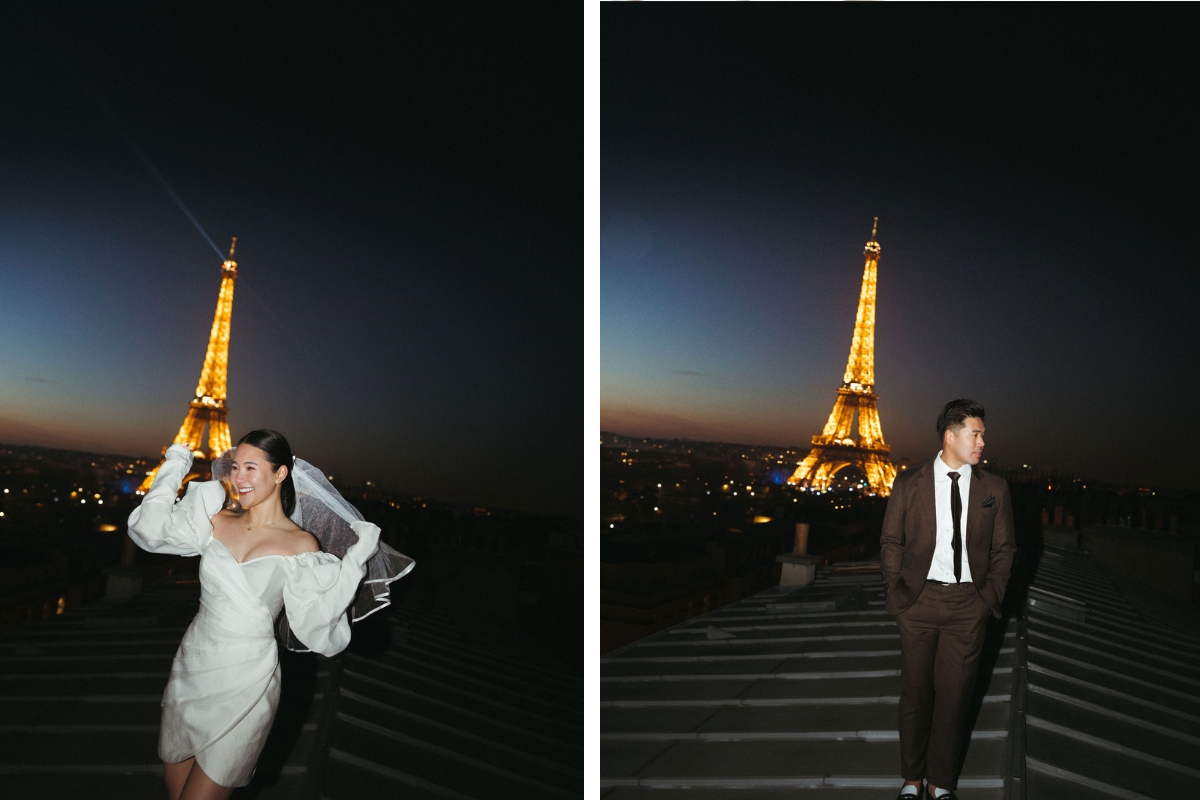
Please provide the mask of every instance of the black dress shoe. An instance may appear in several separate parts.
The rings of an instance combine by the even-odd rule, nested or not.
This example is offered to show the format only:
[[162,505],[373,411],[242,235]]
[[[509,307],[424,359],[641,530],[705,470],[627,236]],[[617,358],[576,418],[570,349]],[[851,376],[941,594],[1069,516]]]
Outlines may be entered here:
[[[921,800],[922,788],[921,786],[917,786],[918,792],[916,795],[899,793],[897,800]],[[902,787],[902,793],[903,791],[903,787]]]

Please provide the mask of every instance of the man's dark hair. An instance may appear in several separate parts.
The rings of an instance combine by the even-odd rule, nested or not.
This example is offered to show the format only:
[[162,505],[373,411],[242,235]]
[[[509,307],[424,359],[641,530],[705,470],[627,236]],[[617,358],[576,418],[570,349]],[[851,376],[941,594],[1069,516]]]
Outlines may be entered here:
[[963,427],[967,418],[978,418],[982,421],[985,416],[985,409],[977,402],[966,398],[960,398],[951,401],[945,405],[937,420],[937,430],[939,441],[944,440],[944,432],[948,429],[957,429]]

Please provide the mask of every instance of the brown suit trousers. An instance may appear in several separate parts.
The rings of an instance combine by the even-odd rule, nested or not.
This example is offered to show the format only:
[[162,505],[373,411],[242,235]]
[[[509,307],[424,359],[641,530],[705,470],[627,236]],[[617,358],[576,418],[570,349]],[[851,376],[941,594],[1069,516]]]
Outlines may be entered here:
[[915,602],[895,619],[900,633],[902,659],[899,715],[902,773],[904,780],[926,779],[937,787],[955,790],[963,752],[966,718],[974,686],[990,611],[971,582],[954,585],[927,584]]
[[966,735],[965,724],[989,614],[998,618],[1016,549],[1010,496],[1006,481],[974,467],[971,474],[963,552],[970,566],[971,582],[946,586],[927,581],[936,540],[936,519],[933,463],[928,462],[898,475],[889,498],[881,538],[881,567],[887,610],[895,616],[900,635],[902,664],[899,729],[902,774],[905,780],[926,779],[940,788],[955,790]]

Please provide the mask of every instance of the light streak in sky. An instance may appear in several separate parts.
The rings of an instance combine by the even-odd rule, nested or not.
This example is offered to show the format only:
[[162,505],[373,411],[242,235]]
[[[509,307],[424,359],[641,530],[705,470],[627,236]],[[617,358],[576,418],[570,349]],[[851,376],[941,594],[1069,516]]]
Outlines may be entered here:
[[90,95],[117,137],[154,178],[210,246],[221,261],[225,261],[225,254],[213,241],[173,188],[140,147],[132,135],[124,126],[108,101],[107,97],[97,84],[91,71],[81,68],[63,39],[56,38],[52,39],[54,51],[73,73],[81,86]]
[[[214,251],[220,259],[224,260],[226,256],[215,244],[212,239],[166,179],[136,142],[132,135],[121,123],[114,112],[102,96],[98,94],[101,108],[116,135],[132,154],[136,157],[183,213]],[[306,356],[311,356],[310,352],[280,321],[269,304],[248,285],[243,275],[239,281],[239,285],[249,292],[252,298],[261,305],[277,328]]]
[[[58,55],[68,64],[72,66],[80,82],[90,94],[116,136],[144,167],[167,194],[210,246],[221,261],[225,261],[226,255],[216,244],[157,167],[153,163],[130,132],[122,123],[105,95],[86,73],[78,68],[70,54],[60,43],[56,42]],[[295,335],[282,324],[270,305],[247,284],[244,275],[239,282],[249,293],[254,300],[261,305],[277,328],[303,354],[315,362],[309,349],[303,345]]]
[[224,260],[225,254],[218,248],[199,222],[190,211],[176,192],[137,144],[133,137],[121,123],[107,103],[102,101],[100,105],[115,134],[130,151],[142,164],[179,208],[214,251],[220,259]]

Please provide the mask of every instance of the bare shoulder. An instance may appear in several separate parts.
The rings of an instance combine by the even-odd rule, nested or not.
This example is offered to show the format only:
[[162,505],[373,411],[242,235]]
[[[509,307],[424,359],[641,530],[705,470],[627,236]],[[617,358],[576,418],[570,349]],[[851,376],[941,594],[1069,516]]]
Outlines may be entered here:
[[289,533],[294,543],[296,553],[313,552],[320,552],[320,547],[318,541],[312,534],[297,526]]
[[222,529],[226,528],[238,519],[239,515],[228,509],[222,509],[210,519],[215,529],[216,528]]

